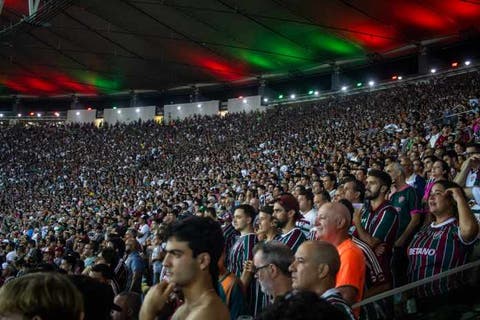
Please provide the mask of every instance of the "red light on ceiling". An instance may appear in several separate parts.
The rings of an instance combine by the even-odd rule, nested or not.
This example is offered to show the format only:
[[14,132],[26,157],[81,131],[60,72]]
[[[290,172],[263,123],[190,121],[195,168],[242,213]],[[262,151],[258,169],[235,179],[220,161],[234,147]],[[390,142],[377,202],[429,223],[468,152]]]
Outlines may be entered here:
[[408,1],[403,2],[393,2],[393,11],[397,18],[404,23],[427,29],[434,30],[444,30],[451,26],[451,21],[444,16],[438,13],[433,9],[414,2]]
[[458,62],[453,62],[451,65],[452,68],[454,68],[458,67],[459,63],[458,65]]
[[93,109],[90,107],[88,107],[87,110],[90,111]]
[[393,75],[391,79],[393,80],[397,80],[398,78],[398,76],[394,75],[394,77]]
[[239,96],[238,99],[243,99],[243,96]]
[[367,23],[364,22],[360,23],[356,23],[348,25],[348,28],[357,31],[354,33],[347,33],[345,34],[347,37],[360,44],[370,48],[388,48],[393,47],[397,40],[397,34],[393,28],[389,28],[379,24],[373,23]]
[[30,116],[34,116],[35,115],[34,112],[30,112],[29,114]]
[[32,89],[36,91],[44,92],[48,92],[50,93],[55,92],[58,90],[57,86],[52,83],[49,82],[41,79],[35,78],[25,78],[24,82]]

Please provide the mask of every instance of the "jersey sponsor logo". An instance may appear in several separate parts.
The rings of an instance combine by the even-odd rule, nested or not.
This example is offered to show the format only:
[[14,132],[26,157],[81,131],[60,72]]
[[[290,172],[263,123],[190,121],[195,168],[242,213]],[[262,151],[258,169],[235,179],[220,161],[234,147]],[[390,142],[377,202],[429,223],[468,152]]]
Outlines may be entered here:
[[409,251],[409,255],[417,255],[432,256],[436,254],[436,249],[430,248],[410,248]]

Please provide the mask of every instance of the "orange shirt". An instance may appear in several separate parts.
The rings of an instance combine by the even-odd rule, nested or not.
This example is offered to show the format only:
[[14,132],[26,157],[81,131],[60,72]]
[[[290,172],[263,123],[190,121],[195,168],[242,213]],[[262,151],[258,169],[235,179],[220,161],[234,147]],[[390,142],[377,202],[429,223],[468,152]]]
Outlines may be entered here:
[[336,277],[336,287],[346,286],[348,285],[357,288],[358,292],[355,302],[360,302],[363,297],[364,288],[365,284],[366,270],[365,258],[362,250],[349,238],[337,246],[337,248],[341,262],[339,270]]

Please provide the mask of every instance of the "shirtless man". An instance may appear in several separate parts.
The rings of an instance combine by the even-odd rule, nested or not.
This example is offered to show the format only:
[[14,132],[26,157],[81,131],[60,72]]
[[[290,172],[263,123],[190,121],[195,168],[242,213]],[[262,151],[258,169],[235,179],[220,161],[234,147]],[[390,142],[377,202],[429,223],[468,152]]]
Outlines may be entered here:
[[222,253],[224,242],[222,232],[218,224],[211,219],[198,217],[191,217],[174,224],[170,233],[167,238],[166,253],[163,263],[168,281],[163,281],[149,289],[140,311],[140,320],[154,320],[156,316],[164,312],[164,308],[169,302],[169,297],[175,287],[181,290],[185,300],[182,305],[176,309],[171,319],[176,320],[215,319],[221,320],[230,318],[228,309],[223,303],[216,291],[218,275],[218,260]]

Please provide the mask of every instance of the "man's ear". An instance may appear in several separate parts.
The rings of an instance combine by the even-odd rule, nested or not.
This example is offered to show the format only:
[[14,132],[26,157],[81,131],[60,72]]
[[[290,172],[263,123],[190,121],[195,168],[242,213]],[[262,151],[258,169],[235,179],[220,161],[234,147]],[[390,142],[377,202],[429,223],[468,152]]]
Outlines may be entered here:
[[322,263],[321,262],[318,266],[317,270],[318,274],[318,278],[321,279],[325,278],[329,273],[329,268],[328,264]]
[[199,263],[200,267],[201,270],[205,270],[208,269],[211,262],[211,258],[209,254],[205,252],[201,253],[196,257],[196,258]]
[[295,215],[295,211],[294,210],[290,210],[287,212],[287,216],[289,217],[290,220],[290,218],[293,219]]

